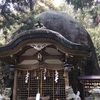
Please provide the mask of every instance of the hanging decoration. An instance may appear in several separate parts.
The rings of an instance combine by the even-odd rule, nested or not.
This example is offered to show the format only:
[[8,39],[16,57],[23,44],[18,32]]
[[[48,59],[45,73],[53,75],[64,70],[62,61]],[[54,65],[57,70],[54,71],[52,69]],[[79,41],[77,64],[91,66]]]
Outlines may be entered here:
[[44,68],[44,80],[46,80],[46,72],[47,72],[46,68]]
[[55,81],[57,84],[58,80],[58,74],[59,74],[57,70],[55,70]]
[[50,71],[48,69],[47,73],[47,77],[50,77]]
[[56,93],[54,94],[59,95],[60,94],[60,90],[58,86],[56,89]]
[[28,83],[29,73],[28,71],[27,71],[25,79],[25,83]]
[[33,44],[27,44],[29,45],[35,49],[39,51],[46,47],[47,46],[51,44],[39,43],[35,43]]
[[35,77],[37,76],[36,69],[33,74],[34,78]]
[[37,75],[36,79],[39,81],[39,75],[40,77],[39,73],[39,69],[38,68]]
[[38,83],[38,91],[36,95],[36,100],[40,100],[40,96],[39,89],[39,85],[40,81],[39,83],[40,71],[40,67],[38,70],[38,77],[37,75]]
[[21,77],[21,71],[18,72],[18,77]]
[[39,91],[36,95],[36,100],[40,100],[40,94]]
[[37,59],[40,63],[41,62],[43,58],[40,52],[39,54],[38,52]]

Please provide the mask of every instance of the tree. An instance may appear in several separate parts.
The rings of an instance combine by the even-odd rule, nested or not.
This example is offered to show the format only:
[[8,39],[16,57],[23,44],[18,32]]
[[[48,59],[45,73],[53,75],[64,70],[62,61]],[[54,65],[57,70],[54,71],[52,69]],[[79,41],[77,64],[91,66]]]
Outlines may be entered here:
[[74,9],[79,10],[77,9],[81,9],[81,10],[85,7],[89,6],[90,7],[95,3],[97,3],[97,1],[93,0],[66,0],[68,4],[72,3],[70,4],[74,5]]
[[[3,4],[2,2],[1,11],[0,25],[1,35],[3,37],[0,37],[2,41],[1,40],[1,44],[3,43],[4,45],[4,38],[5,40],[7,35],[8,36],[10,34],[14,33],[15,31],[18,32],[18,30],[28,29],[33,27],[34,25],[35,19],[34,21],[34,16],[46,10],[52,9],[56,9],[58,8],[54,7],[53,3],[49,0],[45,1],[45,0],[40,1],[42,0],[34,0],[34,3],[33,0],[28,0],[30,1],[26,0],[22,1],[17,0],[9,1],[6,0]],[[24,20],[23,18],[24,16]]]
[[[97,26],[98,25],[98,21],[100,22],[98,19],[98,16],[100,16],[98,11],[98,8],[100,8],[100,0],[66,0],[67,3],[70,4],[74,6],[74,9],[76,13],[78,10],[81,10],[81,12],[83,12],[83,14],[82,14],[83,15],[83,14],[87,14],[87,13],[91,15],[94,24],[95,23],[95,26]],[[86,13],[86,9],[88,12]],[[85,16],[85,15],[84,15]],[[100,18],[100,17],[99,18]]]

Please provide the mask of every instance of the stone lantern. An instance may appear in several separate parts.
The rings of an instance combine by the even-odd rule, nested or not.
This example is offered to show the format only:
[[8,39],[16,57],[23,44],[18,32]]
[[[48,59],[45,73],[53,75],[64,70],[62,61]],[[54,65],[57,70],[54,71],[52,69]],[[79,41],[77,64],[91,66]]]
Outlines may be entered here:
[[89,91],[89,93],[91,93],[94,99],[92,100],[100,100],[100,90],[97,85],[98,84],[94,84],[94,88]]

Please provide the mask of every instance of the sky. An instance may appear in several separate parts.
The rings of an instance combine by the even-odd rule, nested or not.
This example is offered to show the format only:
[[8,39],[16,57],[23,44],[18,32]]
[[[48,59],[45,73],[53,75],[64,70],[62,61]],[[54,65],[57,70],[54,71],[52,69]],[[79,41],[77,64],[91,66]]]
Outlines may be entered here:
[[59,6],[60,5],[62,0],[53,0],[53,2],[55,6]]
[[0,0],[0,5],[4,5],[6,0]]

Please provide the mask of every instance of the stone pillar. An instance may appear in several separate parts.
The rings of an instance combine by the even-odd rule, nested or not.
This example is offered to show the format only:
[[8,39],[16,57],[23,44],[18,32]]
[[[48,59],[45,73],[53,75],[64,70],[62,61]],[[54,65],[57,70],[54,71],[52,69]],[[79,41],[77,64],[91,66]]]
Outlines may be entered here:
[[68,72],[71,71],[71,68],[69,64],[65,64],[64,67],[64,72],[65,86],[65,90],[66,100],[81,100],[81,98],[79,96],[80,94],[78,90],[77,94],[74,94],[73,90],[71,86],[69,86],[69,79]]

